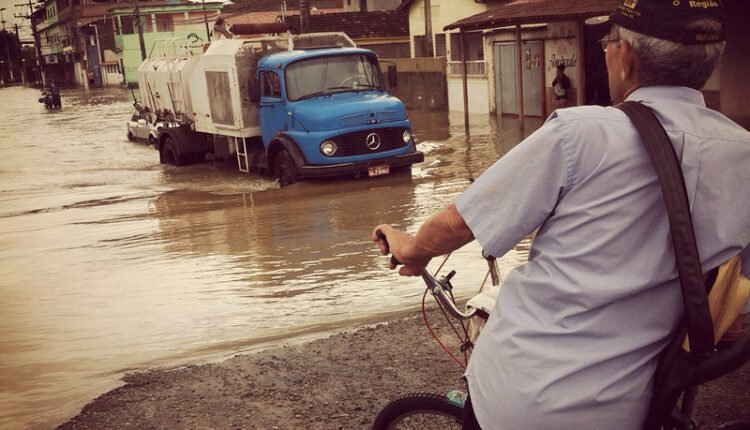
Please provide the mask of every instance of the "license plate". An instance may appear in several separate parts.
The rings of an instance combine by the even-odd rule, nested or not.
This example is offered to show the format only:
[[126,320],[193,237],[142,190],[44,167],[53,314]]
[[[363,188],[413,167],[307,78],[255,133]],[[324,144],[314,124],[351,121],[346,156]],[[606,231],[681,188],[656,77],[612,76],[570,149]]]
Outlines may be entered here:
[[390,167],[387,165],[380,165],[382,166],[377,166],[369,167],[368,170],[368,176],[371,177],[384,175],[388,175],[390,172]]

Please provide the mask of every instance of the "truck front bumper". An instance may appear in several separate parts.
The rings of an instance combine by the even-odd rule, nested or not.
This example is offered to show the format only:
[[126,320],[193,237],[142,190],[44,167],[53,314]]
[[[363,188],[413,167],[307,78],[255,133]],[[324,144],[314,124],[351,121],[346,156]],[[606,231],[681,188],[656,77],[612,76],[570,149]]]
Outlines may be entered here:
[[342,163],[329,165],[309,165],[301,166],[299,172],[301,179],[317,178],[335,176],[341,176],[353,174],[366,173],[370,167],[387,165],[392,169],[410,165],[424,161],[424,154],[421,152],[411,152],[395,156],[370,160],[346,163]]

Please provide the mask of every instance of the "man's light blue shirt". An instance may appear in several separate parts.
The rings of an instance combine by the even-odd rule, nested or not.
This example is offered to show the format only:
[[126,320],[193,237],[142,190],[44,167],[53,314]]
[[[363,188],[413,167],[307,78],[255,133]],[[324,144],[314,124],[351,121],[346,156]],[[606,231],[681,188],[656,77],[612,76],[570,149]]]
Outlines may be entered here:
[[[641,429],[652,390],[651,381],[658,355],[682,316],[683,307],[669,228],[660,187],[642,142],[624,112],[612,107],[585,106],[555,111],[542,127],[497,162],[455,200],[458,210],[483,248],[500,257],[524,237],[536,230],[528,262],[512,271],[503,283],[496,306],[474,349],[466,374],[477,418],[484,429],[581,429],[586,428]],[[633,92],[627,99],[642,101],[655,111],[680,157],[690,202],[700,257],[705,273],[742,251],[744,275],[750,275],[750,133],[716,112],[706,108],[701,92],[682,87],[644,87]]]

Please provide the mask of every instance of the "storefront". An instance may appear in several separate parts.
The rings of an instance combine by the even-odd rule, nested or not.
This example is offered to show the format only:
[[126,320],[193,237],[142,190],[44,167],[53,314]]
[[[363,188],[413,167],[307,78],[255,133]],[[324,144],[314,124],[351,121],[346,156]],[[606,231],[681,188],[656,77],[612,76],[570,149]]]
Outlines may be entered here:
[[[533,3],[517,1],[507,3],[445,26],[443,30],[457,30],[464,35],[482,33],[484,40],[484,55],[487,65],[488,111],[504,115],[518,116],[522,126],[524,116],[547,116],[554,110],[552,82],[555,76],[555,68],[559,63],[566,66],[565,72],[571,83],[568,106],[591,104],[610,105],[605,56],[598,41],[609,31],[607,26],[586,25],[586,19],[609,14],[619,4],[619,0],[559,0]],[[718,110],[745,127],[750,127],[750,87],[746,83],[747,70],[750,65],[750,56],[746,56],[746,24],[750,18],[750,7],[744,0],[726,0],[726,45],[720,65],[701,91],[708,106]],[[463,109],[468,116],[468,102]]]
[[546,117],[554,110],[556,99],[552,83],[555,78],[558,65],[565,65],[565,74],[570,82],[570,87],[567,92],[566,105],[571,106],[593,103],[609,104],[604,54],[598,44],[598,39],[603,37],[605,29],[585,26],[584,21],[589,18],[606,14],[615,8],[618,0],[601,1],[563,1],[546,3],[542,13],[540,5],[522,2],[503,5],[446,26],[444,30],[458,30],[465,34],[481,32],[484,40],[484,55],[487,65],[488,104],[490,112],[505,116],[532,117]]

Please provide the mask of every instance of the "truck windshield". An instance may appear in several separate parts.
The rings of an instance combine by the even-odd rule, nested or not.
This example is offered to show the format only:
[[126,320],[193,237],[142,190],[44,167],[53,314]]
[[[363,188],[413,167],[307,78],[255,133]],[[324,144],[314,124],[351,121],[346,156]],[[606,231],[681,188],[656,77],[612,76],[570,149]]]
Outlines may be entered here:
[[335,56],[321,57],[298,61],[288,66],[285,73],[287,97],[291,102],[307,98],[340,92],[369,90],[381,88],[376,57],[368,55],[339,55]]

